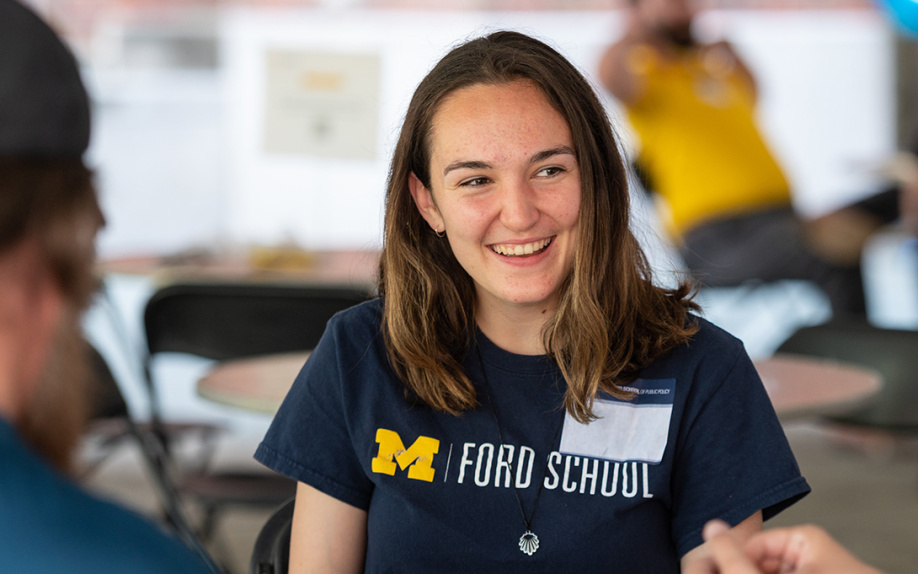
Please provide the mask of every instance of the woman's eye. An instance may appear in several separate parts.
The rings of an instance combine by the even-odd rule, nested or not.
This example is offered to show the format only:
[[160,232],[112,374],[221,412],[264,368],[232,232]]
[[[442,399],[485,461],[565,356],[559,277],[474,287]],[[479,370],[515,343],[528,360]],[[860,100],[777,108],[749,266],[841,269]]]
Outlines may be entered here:
[[537,176],[547,177],[551,177],[559,174],[565,170],[558,166],[552,166],[548,167],[542,169],[537,172]]
[[488,178],[482,177],[476,177],[465,180],[460,183],[460,186],[469,187],[476,187],[484,185],[489,182]]

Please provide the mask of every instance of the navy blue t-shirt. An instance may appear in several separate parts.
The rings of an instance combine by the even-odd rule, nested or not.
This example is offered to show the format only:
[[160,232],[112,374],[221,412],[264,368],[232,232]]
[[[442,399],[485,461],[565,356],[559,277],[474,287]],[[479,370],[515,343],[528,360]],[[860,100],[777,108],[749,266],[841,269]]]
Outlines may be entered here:
[[[390,369],[380,329],[381,301],[374,300],[336,315],[297,379],[254,456],[265,465],[369,513],[366,572],[439,572],[558,571],[679,572],[679,558],[702,542],[701,529],[707,520],[717,517],[736,524],[761,509],[767,519],[809,492],[764,389],[740,342],[702,319],[692,341],[654,362],[631,387],[635,397],[628,402],[601,395],[594,406],[599,419],[583,426],[562,409],[566,384],[556,365],[544,356],[520,356],[501,350],[480,333],[463,366],[477,387],[480,407],[456,417],[407,401],[404,387]],[[523,554],[518,546],[527,516],[540,543],[533,555]]]

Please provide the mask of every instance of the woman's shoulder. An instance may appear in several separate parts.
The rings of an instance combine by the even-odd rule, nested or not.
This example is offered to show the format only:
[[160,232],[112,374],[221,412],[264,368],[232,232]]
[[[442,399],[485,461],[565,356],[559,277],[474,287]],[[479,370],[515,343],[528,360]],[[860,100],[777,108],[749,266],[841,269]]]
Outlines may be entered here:
[[690,314],[688,320],[691,323],[697,326],[697,330],[685,346],[694,347],[698,350],[712,348],[723,350],[726,349],[743,349],[743,342],[727,331],[704,318],[698,315]]
[[314,355],[321,356],[330,353],[338,355],[346,355],[355,354],[359,357],[372,348],[382,349],[382,320],[383,302],[381,298],[376,297],[338,312],[327,322],[322,339],[314,351]]
[[378,332],[381,327],[382,318],[383,302],[380,297],[375,297],[338,312],[327,322],[327,330],[343,332],[353,335],[363,331],[371,331]]
[[727,370],[741,358],[748,357],[742,341],[723,329],[700,316],[691,313],[686,321],[696,327],[695,333],[685,342],[666,353],[651,364],[645,371],[654,372],[664,371],[668,372],[688,370],[696,372],[700,369],[710,372],[712,371]]

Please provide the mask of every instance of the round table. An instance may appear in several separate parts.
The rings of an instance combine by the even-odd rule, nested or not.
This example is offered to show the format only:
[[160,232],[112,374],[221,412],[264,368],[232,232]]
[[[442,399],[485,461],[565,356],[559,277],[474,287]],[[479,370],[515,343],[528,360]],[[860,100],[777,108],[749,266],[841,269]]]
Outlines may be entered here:
[[783,420],[821,414],[837,414],[864,403],[881,390],[882,382],[880,374],[872,370],[841,362],[787,354],[777,354],[769,358],[753,361],[778,415]]
[[172,255],[142,255],[101,260],[97,264],[97,271],[103,275],[132,275],[149,277],[159,284],[192,281],[242,281],[326,285],[354,285],[371,287],[375,285],[380,252],[372,250],[342,250],[310,251],[265,247],[259,248],[251,247],[243,250],[227,251],[200,249],[187,251]]
[[[856,366],[837,362],[798,356],[778,354],[772,357],[754,361],[769,396],[781,420],[800,417],[840,412],[864,402],[880,390],[882,383],[878,373]],[[310,353],[291,353],[220,362],[197,382],[197,392],[201,396],[215,402],[248,410],[272,414],[276,411]]]
[[197,382],[197,391],[200,396],[217,403],[236,407],[251,411],[273,414],[277,410],[297,375],[309,356],[308,352],[264,356],[220,362]]

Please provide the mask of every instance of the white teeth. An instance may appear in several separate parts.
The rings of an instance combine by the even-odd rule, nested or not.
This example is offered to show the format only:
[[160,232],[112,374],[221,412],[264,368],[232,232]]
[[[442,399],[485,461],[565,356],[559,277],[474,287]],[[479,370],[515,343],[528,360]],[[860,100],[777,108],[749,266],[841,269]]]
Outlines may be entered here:
[[551,242],[550,238],[525,244],[507,245],[496,244],[491,246],[492,251],[505,256],[518,256],[529,255],[542,250],[548,246]]

